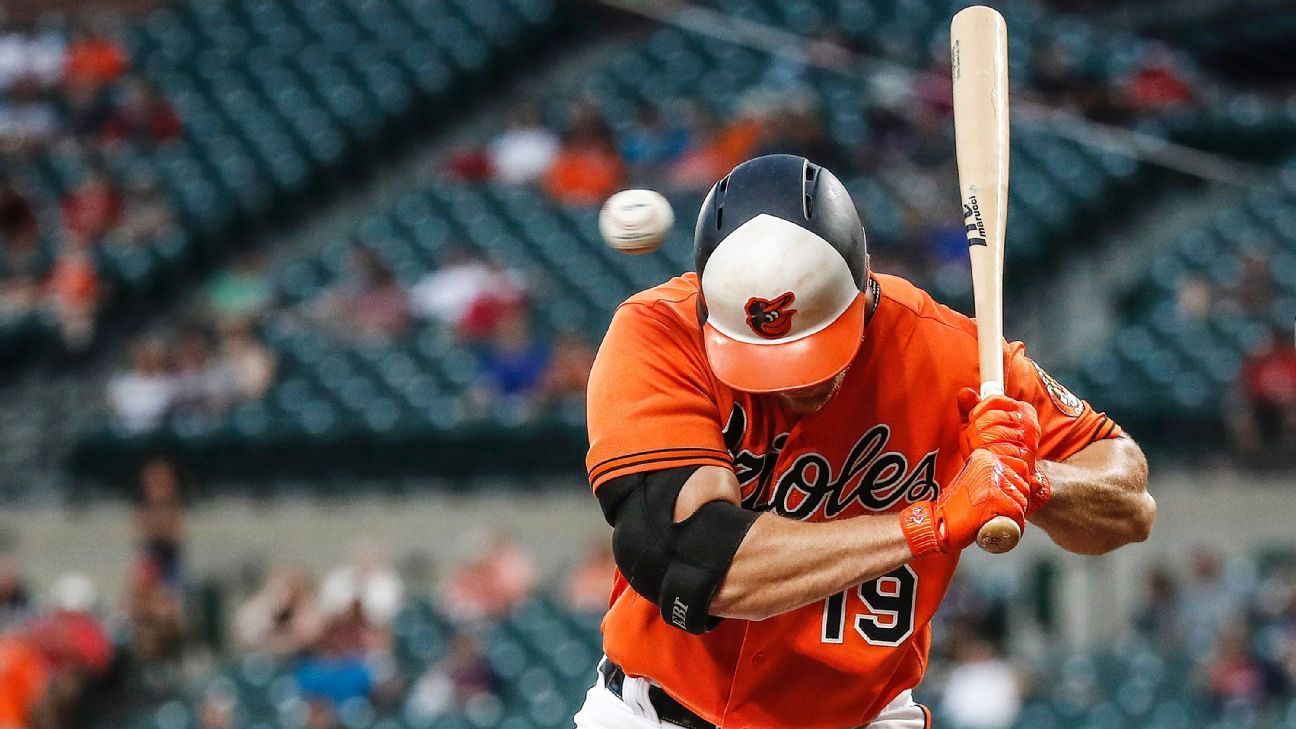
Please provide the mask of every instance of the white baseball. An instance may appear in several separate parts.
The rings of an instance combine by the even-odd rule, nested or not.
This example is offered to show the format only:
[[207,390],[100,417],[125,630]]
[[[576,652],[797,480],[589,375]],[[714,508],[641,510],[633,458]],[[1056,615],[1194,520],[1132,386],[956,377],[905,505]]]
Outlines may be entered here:
[[632,189],[616,193],[605,202],[600,211],[598,222],[599,231],[606,243],[613,248],[624,253],[637,255],[650,253],[658,249],[674,224],[674,215],[670,203],[660,194],[654,191],[641,189]]

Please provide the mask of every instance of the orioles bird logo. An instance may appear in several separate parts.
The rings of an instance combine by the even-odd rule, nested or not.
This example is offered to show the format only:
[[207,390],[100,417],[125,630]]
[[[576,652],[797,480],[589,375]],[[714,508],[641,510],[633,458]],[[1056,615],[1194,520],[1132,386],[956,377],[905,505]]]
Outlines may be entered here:
[[794,302],[796,296],[791,292],[786,292],[771,300],[757,297],[750,298],[745,307],[747,324],[758,335],[765,338],[773,339],[785,336],[790,332],[792,319],[797,310],[785,308]]

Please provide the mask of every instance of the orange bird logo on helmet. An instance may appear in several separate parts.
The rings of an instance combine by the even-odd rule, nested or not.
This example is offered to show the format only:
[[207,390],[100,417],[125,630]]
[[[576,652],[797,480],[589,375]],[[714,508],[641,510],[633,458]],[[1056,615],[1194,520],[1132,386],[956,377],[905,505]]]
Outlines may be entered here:
[[759,336],[770,339],[777,339],[785,336],[790,332],[793,316],[798,310],[786,308],[794,302],[796,296],[791,292],[786,292],[772,299],[753,297],[748,300],[745,307],[747,325]]

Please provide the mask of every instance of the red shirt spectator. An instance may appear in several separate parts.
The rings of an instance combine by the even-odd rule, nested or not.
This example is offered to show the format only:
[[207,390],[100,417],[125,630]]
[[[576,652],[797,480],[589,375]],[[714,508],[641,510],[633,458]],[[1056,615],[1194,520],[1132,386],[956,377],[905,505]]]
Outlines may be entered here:
[[61,610],[34,620],[28,630],[29,640],[45,657],[51,672],[58,673],[71,671],[103,674],[111,665],[113,648],[104,630],[92,616],[82,611]]
[[124,49],[114,39],[98,36],[87,36],[74,41],[67,48],[64,70],[64,83],[70,86],[78,85],[99,86],[112,82],[125,72],[128,65],[128,58]]
[[1247,395],[1254,402],[1265,405],[1276,406],[1296,407],[1296,348],[1288,337],[1290,333],[1285,332],[1275,337],[1276,344],[1248,361],[1243,367],[1242,378]]
[[1159,109],[1183,104],[1192,100],[1192,93],[1187,84],[1170,69],[1162,67],[1140,69],[1130,82],[1128,90],[1132,104],[1139,109]]
[[1176,71],[1178,60],[1170,49],[1155,44],[1148,52],[1144,62],[1128,81],[1125,90],[1129,104],[1137,110],[1157,110],[1181,105],[1191,102],[1193,98],[1193,92],[1187,81]]
[[98,170],[92,170],[81,184],[72,192],[65,196],[61,203],[61,210],[64,227],[70,232],[81,235],[92,241],[100,237],[121,219],[123,205],[120,194],[115,190],[106,174]]

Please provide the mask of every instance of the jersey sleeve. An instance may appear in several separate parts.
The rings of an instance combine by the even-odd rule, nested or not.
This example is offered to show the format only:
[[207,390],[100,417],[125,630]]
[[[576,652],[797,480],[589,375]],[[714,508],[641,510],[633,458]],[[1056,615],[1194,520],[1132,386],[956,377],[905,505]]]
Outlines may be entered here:
[[1036,408],[1041,429],[1039,456],[1047,460],[1058,461],[1068,458],[1095,441],[1122,436],[1123,430],[1104,413],[1094,410],[1089,404],[1072,393],[1028,356],[1024,344],[1015,341],[1006,346],[1006,366],[1007,394],[1013,398],[1029,402]]
[[714,465],[732,468],[732,461],[723,441],[721,418],[712,380],[699,344],[691,340],[689,331],[653,311],[650,305],[628,304],[618,310],[600,348],[590,375],[587,402],[587,417],[590,445],[587,460],[588,478],[595,491],[608,479],[659,469],[691,465]]

